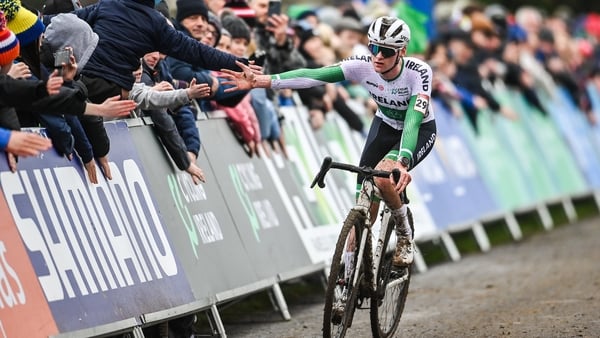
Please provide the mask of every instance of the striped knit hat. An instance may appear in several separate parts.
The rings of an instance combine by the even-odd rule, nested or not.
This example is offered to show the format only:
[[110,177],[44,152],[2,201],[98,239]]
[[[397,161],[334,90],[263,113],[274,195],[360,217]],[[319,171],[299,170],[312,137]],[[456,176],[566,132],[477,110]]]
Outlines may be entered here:
[[5,14],[7,21],[7,26],[17,37],[21,46],[25,46],[37,40],[41,36],[45,29],[44,25],[37,15],[22,6],[20,0],[0,0],[0,8]]
[[19,42],[14,33],[9,30],[6,26],[6,19],[3,12],[0,10],[0,66],[5,66],[11,64],[15,58],[19,56],[20,50],[19,46]]

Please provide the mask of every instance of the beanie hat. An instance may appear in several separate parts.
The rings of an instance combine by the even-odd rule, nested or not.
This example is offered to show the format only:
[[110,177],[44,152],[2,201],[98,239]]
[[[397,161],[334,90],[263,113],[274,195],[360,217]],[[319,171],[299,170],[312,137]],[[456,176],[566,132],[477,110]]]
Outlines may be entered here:
[[96,47],[99,39],[98,36],[87,23],[74,14],[68,13],[63,13],[53,17],[45,32],[44,44],[47,44],[51,51],[53,53],[66,47],[71,47],[78,65],[78,69],[83,69]]
[[19,46],[19,42],[14,33],[9,30],[6,26],[6,20],[3,12],[0,10],[0,66],[3,66],[11,64],[15,58],[19,56],[20,50]]
[[226,15],[222,17],[222,22],[223,28],[227,30],[231,35],[231,39],[241,38],[245,39],[250,43],[251,35],[250,28],[243,19],[234,15]]
[[207,19],[208,19],[208,10],[205,4],[204,0],[177,0],[176,5],[177,8],[176,13],[176,18],[177,22],[181,22],[184,19],[190,16],[195,15],[200,15]]
[[216,36],[215,37],[215,46],[219,43],[221,35],[222,27],[222,25],[219,19],[216,15],[209,11],[208,16],[208,23],[214,27]]
[[0,10],[4,11],[7,21],[7,27],[13,32],[14,32],[18,39],[21,47],[28,45],[38,39],[44,31],[45,27],[44,25],[37,15],[22,6],[20,0],[0,0]]
[[[251,27],[255,27],[257,23],[256,18],[256,14],[255,10],[251,8],[246,0],[227,0],[225,5],[225,9],[230,12],[231,12],[236,16],[243,19],[246,24]],[[223,14],[220,15],[223,16]]]

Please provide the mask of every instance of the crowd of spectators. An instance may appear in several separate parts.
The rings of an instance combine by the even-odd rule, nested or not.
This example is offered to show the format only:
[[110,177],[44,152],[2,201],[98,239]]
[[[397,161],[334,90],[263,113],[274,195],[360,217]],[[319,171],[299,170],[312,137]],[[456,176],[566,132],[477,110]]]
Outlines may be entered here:
[[[178,0],[174,2],[143,0],[108,1],[82,8],[79,2],[68,0],[47,0],[43,9],[38,12],[16,0],[0,0],[0,8],[7,23],[1,30],[15,38],[1,37],[3,77],[47,81],[56,67],[63,71],[63,89],[51,105],[24,107],[3,103],[0,127],[4,128],[0,144],[9,158],[12,170],[16,170],[16,156],[32,155],[37,152],[16,150],[8,141],[17,140],[23,127],[44,127],[56,151],[70,160],[81,160],[91,182],[96,182],[96,163],[109,180],[108,156],[110,145],[102,121],[123,115],[122,109],[134,102],[139,106],[128,113],[129,117],[150,116],[158,135],[177,167],[188,172],[196,184],[205,179],[196,161],[202,144],[196,124],[199,113],[210,117],[225,116],[249,156],[270,156],[273,151],[287,156],[282,125],[285,121],[279,107],[290,103],[307,106],[311,126],[317,130],[327,121],[326,114],[339,114],[351,129],[364,134],[370,115],[377,108],[366,91],[352,83],[330,84],[294,92],[257,89],[246,92],[226,92],[219,69],[236,67],[233,61],[240,60],[261,67],[264,73],[277,73],[302,67],[319,67],[333,64],[345,58],[369,55],[366,45],[366,29],[373,18],[383,14],[391,14],[403,18],[407,7],[384,1],[335,2],[331,5],[286,5],[287,13],[268,15],[269,0]],[[467,117],[477,131],[477,113],[485,108],[511,119],[519,118],[514,108],[498,100],[493,89],[501,85],[518,90],[532,108],[546,115],[549,108],[544,100],[557,86],[565,88],[591,125],[597,123],[586,86],[590,83],[600,83],[600,16],[590,13],[572,13],[564,8],[551,13],[525,5],[512,12],[498,4],[484,6],[473,2],[463,2],[439,3],[434,10],[435,31],[424,41],[413,41],[412,55],[425,59],[434,68],[433,97],[441,100],[454,115]],[[155,27],[127,34],[137,23],[117,33],[110,26],[131,16],[120,14],[103,23],[98,13],[131,12],[138,10],[137,5],[162,14],[163,23],[154,16],[146,23]],[[55,112],[66,92],[66,86],[88,105],[88,113],[71,113],[67,107]],[[55,65],[54,52],[70,48],[73,56],[66,65]],[[133,75],[138,68],[142,75],[136,85]],[[425,27],[413,27],[413,32],[425,31]],[[187,40],[199,42],[199,47]]]
[[430,42],[423,56],[430,62],[436,75],[435,94],[451,107],[450,102],[459,102],[462,109],[452,109],[457,116],[464,113],[476,129],[476,113],[484,108],[499,112],[508,118],[515,119],[518,115],[511,106],[498,102],[493,90],[500,85],[519,91],[530,106],[543,114],[548,114],[549,107],[544,99],[555,95],[556,88],[565,88],[570,97],[592,126],[597,123],[587,87],[598,75],[600,68],[600,32],[595,25],[598,19],[594,14],[576,15],[565,10],[548,13],[531,6],[523,6],[512,12],[497,4],[486,6],[468,4],[453,10],[438,24],[438,34]]

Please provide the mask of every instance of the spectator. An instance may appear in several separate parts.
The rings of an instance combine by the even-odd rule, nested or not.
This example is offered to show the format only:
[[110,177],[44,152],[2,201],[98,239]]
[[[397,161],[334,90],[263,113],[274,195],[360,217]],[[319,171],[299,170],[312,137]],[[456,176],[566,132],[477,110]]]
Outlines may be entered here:
[[[231,107],[236,105],[243,97],[246,93],[225,93],[221,84],[222,79],[217,78],[212,75],[208,67],[184,60],[168,54],[167,55],[166,61],[171,73],[174,78],[188,82],[195,78],[197,83],[206,83],[210,85],[212,94],[209,99],[216,100],[219,104]],[[209,17],[208,10],[203,1],[189,0],[177,0],[177,10],[174,25],[177,30],[182,34],[190,37],[197,41],[201,41],[206,37]],[[202,110],[207,111],[211,109],[210,105],[205,101],[200,101],[199,103]],[[220,70],[213,66],[212,70]]]
[[[98,45],[82,72],[82,81],[87,86],[90,100],[94,102],[101,102],[107,98],[117,95],[126,98],[135,81],[132,74],[139,66],[141,57],[150,52],[157,51],[196,65],[215,69],[230,68],[239,69],[235,63],[237,59],[191,39],[168,24],[163,15],[154,9],[154,0],[104,0],[73,12],[80,18],[88,22],[99,37]],[[92,135],[88,132],[89,139],[95,142],[94,151],[95,156],[105,157],[109,152],[110,142],[106,134]],[[108,163],[102,167],[106,177],[111,178]],[[103,124],[102,119],[90,123]],[[115,26],[121,28],[116,31]],[[45,16],[45,20],[51,19]]]
[[[349,98],[349,96],[343,87],[332,84],[323,84],[325,85],[302,89],[298,89],[299,95],[303,102],[308,108],[313,128],[318,129],[324,122],[324,116],[328,111],[335,110],[348,124],[350,128],[364,135],[364,124],[360,117],[348,106],[346,102]],[[320,37],[319,32],[306,22],[301,21],[296,26],[296,30],[298,38],[298,49],[305,59],[307,63],[307,68],[317,68],[327,66],[318,61],[320,55],[324,53],[325,47]]]
[[[260,156],[259,147],[260,149],[262,144],[261,129],[256,114],[251,102],[251,96],[246,94],[236,107],[223,106],[215,102],[214,107],[215,109],[224,111],[233,130],[236,135],[241,142],[246,152],[251,156],[255,155]],[[251,38],[251,34],[250,29],[243,19],[236,16],[232,13],[228,13],[223,16],[222,21],[223,27],[229,34],[231,38],[231,43],[230,50],[232,54],[240,57],[245,55]],[[220,76],[220,72],[215,72],[214,76]]]
[[221,33],[219,41],[216,46],[216,48],[224,52],[230,53],[231,51],[231,34],[225,29],[221,29]]
[[584,81],[576,79],[576,69],[570,69],[565,62],[564,58],[559,55],[555,42],[554,34],[549,28],[541,28],[538,33],[538,48],[535,55],[537,59],[541,62],[557,84],[567,90],[573,101],[584,113],[590,122],[592,122],[591,116],[593,116],[590,100],[586,90]]
[[203,36],[200,41],[212,47],[216,47],[219,42],[221,36],[222,26],[219,17],[212,13],[213,12],[208,12],[208,16],[207,23]]
[[339,39],[338,59],[344,59],[351,56],[360,55],[369,55],[369,52],[366,46],[362,42],[365,35],[365,29],[356,18],[348,16],[344,16],[335,24],[334,29],[336,34]]
[[[196,164],[200,147],[200,140],[194,117],[190,103],[193,99],[204,97],[210,95],[210,87],[205,83],[197,85],[193,79],[189,88],[174,90],[173,83],[169,79],[167,74],[163,74],[159,65],[161,61],[160,53],[155,52],[144,55],[140,77],[140,82],[153,89],[152,92],[172,94],[171,98],[163,94],[164,101],[158,101],[151,106],[145,105],[141,107],[143,114],[149,116],[152,120],[154,127],[167,151],[179,169],[184,170],[190,174],[194,183],[198,184],[205,181],[204,174]],[[186,142],[179,130],[173,116],[189,114],[193,117],[189,123],[184,123],[182,130],[189,135]],[[177,95],[182,96],[183,100],[168,102],[172,99],[176,99]]]
[[482,82],[482,75],[486,75],[489,71],[485,65],[478,64],[474,57],[474,45],[468,33],[458,29],[450,33],[448,45],[451,54],[456,64],[456,73],[452,79],[455,84],[474,95],[472,108],[463,104],[469,120],[477,131],[477,113],[479,109],[484,109],[488,108],[495,112],[499,111],[506,117],[510,119],[518,118],[516,114],[510,107],[504,105],[500,105],[490,92],[483,87]]
[[218,17],[222,14],[221,13],[225,7],[227,2],[227,0],[202,0],[205,2],[206,6],[210,12],[211,13],[217,17]]
[[[68,48],[73,52],[79,70],[83,68],[97,45],[98,37],[88,24],[73,14],[59,14],[52,19],[46,30],[40,53],[41,62],[48,69],[52,69],[55,65],[53,54]],[[78,117],[69,115],[40,114],[40,120],[46,128],[55,148],[60,155],[66,155],[69,160],[73,160],[73,152],[76,151],[92,183],[97,183],[97,177],[93,149],[85,131]],[[70,83],[71,86],[84,86],[81,82],[75,81]],[[94,127],[103,127],[103,125],[94,125]],[[98,159],[100,164],[104,159]]]
[[[34,43],[42,33],[44,29],[43,24],[38,19],[36,15],[27,9],[21,6],[20,0],[2,0],[0,3],[0,10],[2,11],[6,21],[6,27],[15,34],[19,44],[19,54],[17,57],[20,62],[24,55],[36,55],[38,46]],[[5,107],[2,112],[0,118],[0,126],[13,130],[19,130],[22,125],[37,126],[37,119],[32,118],[33,114],[20,114],[29,118],[26,123],[23,117],[19,118],[19,115],[13,107]],[[23,78],[30,77],[32,73],[39,73],[39,60],[36,67],[26,62],[21,63],[13,68],[7,68],[7,74],[16,78]],[[12,162],[16,163],[16,158]]]
[[254,10],[256,23],[254,30],[254,37],[256,45],[256,53],[265,55],[265,59],[264,70],[265,74],[277,73],[298,68],[305,66],[305,61],[295,47],[292,37],[288,35],[289,25],[289,17],[284,14],[268,16],[268,6],[269,0],[248,0],[249,7]]
[[[13,33],[6,28],[4,14],[0,11],[0,65],[2,70],[0,76],[0,111],[0,117],[4,117],[7,109],[14,106],[36,110],[43,106],[47,111],[62,112],[66,110],[72,114],[94,113],[99,114],[106,113],[106,116],[114,116],[126,113],[136,106],[132,101],[123,101],[115,105],[110,100],[101,105],[87,104],[78,92],[74,91],[61,92],[62,78],[56,76],[56,71],[49,77],[48,81],[37,81],[17,80],[5,75],[9,70],[15,57],[19,54],[19,41]],[[5,151],[10,170],[16,172],[16,156],[31,156],[48,149],[51,145],[51,141],[37,134],[0,128],[0,148]],[[47,100],[50,94],[58,100]]]
[[[22,132],[18,130],[11,130],[0,127],[0,149],[7,154],[10,168],[13,173],[16,169],[16,156],[35,156],[41,151],[45,151],[51,147],[51,142],[47,139],[36,133]],[[13,61],[19,54],[19,42],[15,35],[6,26],[6,20],[3,13],[0,11],[0,65],[3,74],[8,71]],[[0,115],[4,115],[7,108],[0,105]],[[6,79],[3,75],[0,79]],[[2,81],[3,84],[7,82]]]
[[45,15],[53,15],[63,13],[68,13],[83,7],[79,0],[46,0],[43,5],[42,14]]
[[[255,49],[253,53],[255,59],[263,59],[264,74],[277,73],[306,66],[306,62],[297,49],[290,34],[289,17],[283,14],[268,15],[269,0],[249,0],[248,5],[254,12],[255,16],[253,32],[254,36]],[[283,128],[278,128],[272,124],[276,117],[280,125],[284,119],[278,110],[278,103],[275,92],[270,89],[252,91],[253,95],[252,103],[255,107],[264,127],[266,122],[265,130],[275,130],[267,137],[273,145],[275,138],[284,154],[286,154]]]

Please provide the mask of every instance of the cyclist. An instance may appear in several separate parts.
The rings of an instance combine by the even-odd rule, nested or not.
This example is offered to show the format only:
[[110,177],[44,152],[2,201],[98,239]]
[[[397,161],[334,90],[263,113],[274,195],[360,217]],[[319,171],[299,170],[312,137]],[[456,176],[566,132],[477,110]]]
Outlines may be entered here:
[[[390,171],[397,167],[402,173],[400,181],[396,184],[392,177],[376,179],[376,183],[389,207],[396,222],[397,245],[393,260],[394,266],[405,266],[412,263],[414,255],[414,243],[411,229],[408,223],[407,210],[399,197],[399,192],[403,191],[412,178],[407,172],[420,162],[430,151],[436,138],[436,126],[430,100],[432,80],[432,69],[427,63],[419,59],[406,56],[406,49],[410,39],[410,29],[404,21],[398,18],[387,16],[383,16],[376,19],[370,26],[368,32],[370,55],[350,57],[334,65],[313,69],[299,69],[272,75],[263,75],[240,63],[243,72],[224,70],[229,79],[228,83],[234,86],[229,90],[246,90],[259,87],[278,89],[287,88],[296,89],[349,80],[364,85],[378,106],[363,149],[359,165]],[[371,211],[372,218],[371,223],[375,220],[379,206],[377,201]],[[358,192],[363,178],[358,175]]]

